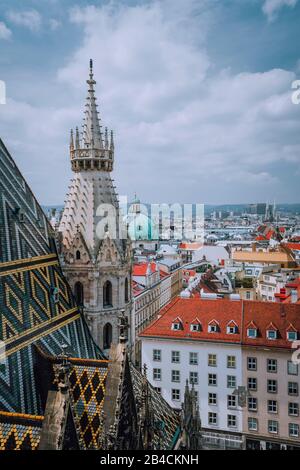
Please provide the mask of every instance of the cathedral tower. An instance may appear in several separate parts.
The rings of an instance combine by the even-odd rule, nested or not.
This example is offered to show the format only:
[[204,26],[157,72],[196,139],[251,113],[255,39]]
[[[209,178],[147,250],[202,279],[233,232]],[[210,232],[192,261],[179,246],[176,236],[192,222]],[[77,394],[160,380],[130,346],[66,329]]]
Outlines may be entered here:
[[118,341],[118,317],[122,309],[130,322],[131,300],[131,245],[121,217],[118,199],[111,175],[114,163],[114,145],[113,132],[108,133],[107,127],[102,133],[101,121],[98,114],[94,87],[96,83],[93,76],[93,64],[91,59],[84,119],[81,134],[77,127],[75,133],[71,130],[70,145],[70,157],[73,174],[66,198],[65,205],[59,227],[59,235],[61,246],[61,254],[64,272],[72,288],[78,304],[82,306],[93,336],[99,347],[105,350],[109,348],[111,343]]

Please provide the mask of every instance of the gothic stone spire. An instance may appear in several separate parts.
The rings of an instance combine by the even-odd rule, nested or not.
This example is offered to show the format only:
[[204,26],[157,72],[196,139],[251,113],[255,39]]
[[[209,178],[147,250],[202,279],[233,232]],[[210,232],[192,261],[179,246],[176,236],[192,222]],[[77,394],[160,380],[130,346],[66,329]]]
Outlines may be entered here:
[[74,172],[89,170],[100,170],[110,172],[113,170],[114,153],[114,147],[113,136],[111,132],[111,137],[110,146],[108,143],[108,131],[105,131],[105,142],[103,142],[103,137],[101,129],[100,119],[98,114],[96,101],[95,90],[96,81],[94,80],[93,65],[93,61],[90,59],[90,64],[89,77],[87,81],[88,89],[88,94],[86,100],[84,115],[82,138],[80,139],[78,130],[76,128],[75,147],[70,147],[70,154],[72,169]]

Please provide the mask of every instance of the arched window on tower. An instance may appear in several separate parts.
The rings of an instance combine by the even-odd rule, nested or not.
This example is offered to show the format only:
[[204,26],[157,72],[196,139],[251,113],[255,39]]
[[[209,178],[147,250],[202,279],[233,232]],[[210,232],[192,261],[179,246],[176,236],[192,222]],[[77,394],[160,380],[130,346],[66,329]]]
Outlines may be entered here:
[[82,283],[78,281],[78,282],[75,283],[74,288],[74,295],[76,302],[79,306],[82,306],[84,303],[84,292]]
[[128,278],[126,278],[125,281],[125,302],[128,302],[129,300],[129,291],[128,282]]
[[77,250],[76,253],[76,260],[80,260],[81,258],[81,254],[79,250]]
[[103,286],[103,306],[106,307],[111,307],[112,305],[112,285],[110,281],[106,281]]
[[106,323],[103,329],[103,349],[109,349],[111,345],[112,341],[112,326],[110,323]]

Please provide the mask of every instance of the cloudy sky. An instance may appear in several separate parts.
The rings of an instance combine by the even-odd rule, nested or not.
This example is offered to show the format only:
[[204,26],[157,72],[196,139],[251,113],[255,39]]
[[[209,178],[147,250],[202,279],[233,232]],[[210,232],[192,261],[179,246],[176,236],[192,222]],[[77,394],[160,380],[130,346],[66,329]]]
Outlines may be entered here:
[[115,177],[119,192],[131,198],[135,191],[144,202],[183,202],[234,203],[266,201],[299,202],[300,154],[300,105],[292,104],[292,82],[300,77],[300,0],[176,0],[144,1],[0,0],[0,79],[5,81],[7,89],[7,104],[0,106],[0,135],[42,204],[63,204],[71,173],[68,153],[69,129],[81,124],[85,97],[89,58],[93,57],[97,88],[98,103],[103,124],[115,130]]

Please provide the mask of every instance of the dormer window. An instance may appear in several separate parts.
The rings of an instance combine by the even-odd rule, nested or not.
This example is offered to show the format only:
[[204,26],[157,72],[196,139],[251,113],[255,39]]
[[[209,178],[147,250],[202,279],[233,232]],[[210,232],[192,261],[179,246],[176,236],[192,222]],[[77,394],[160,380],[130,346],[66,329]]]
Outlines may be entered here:
[[266,335],[267,339],[272,340],[276,340],[278,336],[278,330],[276,326],[272,323],[270,323],[267,328],[266,331]]
[[257,329],[255,328],[248,328],[247,331],[247,336],[250,338],[256,338],[257,336]]
[[238,328],[237,324],[233,321],[232,321],[228,323],[226,328],[227,334],[237,334],[238,332]]
[[209,323],[208,328],[208,332],[211,333],[215,333],[219,331],[219,325],[217,321],[215,320],[213,320]]
[[293,342],[291,341],[296,341],[298,338],[298,333],[294,326],[291,324],[290,324],[287,330],[287,340]]
[[258,330],[257,326],[256,325],[252,320],[248,325],[247,328],[247,337],[250,338],[257,338]]
[[297,336],[298,336],[296,331],[287,331],[287,340],[290,341],[295,341],[297,340]]
[[277,330],[267,330],[267,339],[272,340],[273,340],[277,339]]
[[181,319],[180,318],[176,318],[172,323],[172,325],[171,329],[175,331],[178,331],[183,329],[183,324]]
[[202,330],[200,329],[202,329],[200,320],[197,318],[195,318],[191,323],[190,327],[190,331],[193,332],[198,332]]

